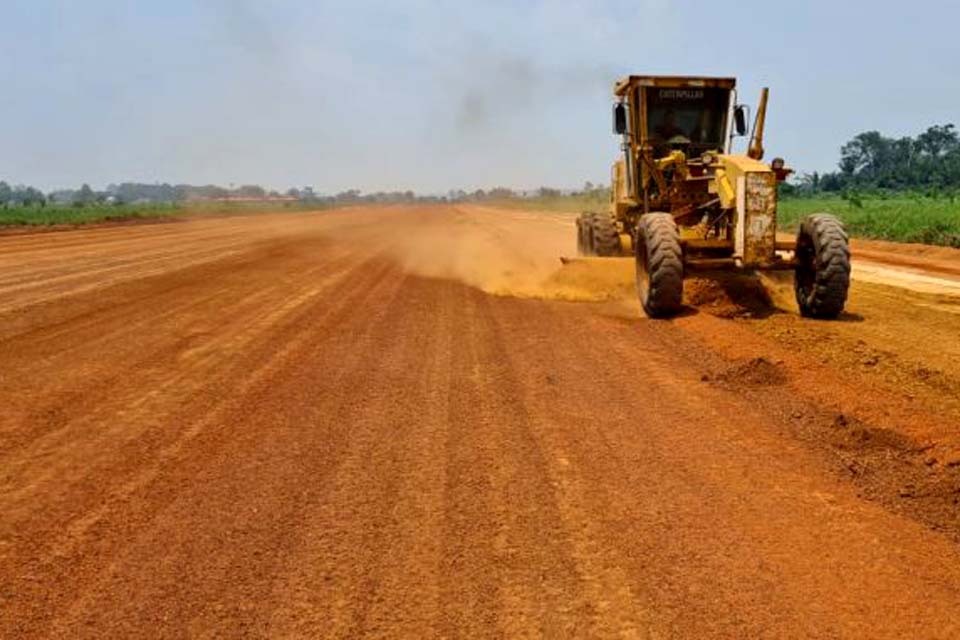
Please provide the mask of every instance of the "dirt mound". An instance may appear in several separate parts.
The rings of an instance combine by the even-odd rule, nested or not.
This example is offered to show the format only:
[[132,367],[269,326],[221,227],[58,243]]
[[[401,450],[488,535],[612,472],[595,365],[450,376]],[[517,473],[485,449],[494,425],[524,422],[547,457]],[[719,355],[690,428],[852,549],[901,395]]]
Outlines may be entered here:
[[759,276],[751,274],[717,272],[708,275],[688,277],[684,283],[684,303],[716,316],[726,318],[749,317],[766,317],[777,310],[769,290]]
[[762,357],[756,357],[744,363],[731,367],[712,378],[718,382],[730,385],[747,386],[778,386],[787,383],[787,378],[782,362],[773,363]]
[[618,300],[631,299],[635,296],[634,267],[632,259],[598,258],[571,262],[563,265],[544,280],[539,292],[546,297],[569,300]]

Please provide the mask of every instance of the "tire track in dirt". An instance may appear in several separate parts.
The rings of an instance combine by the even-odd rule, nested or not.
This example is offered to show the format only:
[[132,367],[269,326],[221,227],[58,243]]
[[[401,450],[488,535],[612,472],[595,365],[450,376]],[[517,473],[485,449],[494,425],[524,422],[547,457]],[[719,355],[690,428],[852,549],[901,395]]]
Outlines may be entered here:
[[[953,546],[942,540],[940,551],[929,553],[904,541],[906,537],[927,536],[922,527],[904,520],[878,542],[872,525],[890,517],[883,509],[861,502],[847,484],[830,476],[821,460],[790,435],[772,429],[770,405],[699,382],[702,356],[694,350],[676,352],[676,345],[687,339],[684,331],[660,322],[640,325],[600,316],[584,317],[569,311],[543,322],[540,340],[550,343],[555,331],[565,336],[565,344],[603,348],[540,349],[523,320],[534,312],[511,307],[512,325],[525,337],[514,357],[534,367],[524,375],[527,380],[543,380],[541,393],[525,402],[530,412],[541,417],[547,449],[559,450],[573,484],[582,483],[582,522],[594,523],[589,539],[599,542],[607,561],[625,573],[634,598],[653,613],[651,627],[669,638],[766,634],[773,628],[807,629],[813,637],[828,628],[843,635],[877,635],[877,619],[886,633],[924,634],[929,628],[955,629],[950,617],[933,608],[914,618],[888,615],[887,606],[897,599],[910,600],[918,589],[928,593],[932,583],[903,584],[944,565],[956,572],[958,556]],[[949,577],[937,583],[944,601],[954,601],[960,594]],[[878,606],[861,620],[858,615],[872,608],[856,594],[870,593]],[[891,558],[911,556],[906,568],[895,568]],[[860,566],[885,567],[873,575],[859,573]],[[822,571],[810,572],[811,557],[816,557]],[[841,585],[833,582],[836,575],[847,576]]]
[[[117,588],[149,594],[145,599],[123,605],[118,612],[102,606],[102,597],[92,601],[80,600],[69,607],[79,628],[93,620],[100,626],[123,628],[123,624],[161,614],[180,632],[193,635],[196,629],[210,628],[241,635],[261,626],[261,597],[247,590],[235,591],[235,580],[262,591],[288,558],[296,559],[303,514],[324,476],[336,467],[322,452],[338,452],[337,439],[351,436],[350,432],[331,433],[326,427],[322,408],[310,405],[311,389],[302,385],[301,375],[311,371],[322,374],[308,359],[316,347],[316,336],[304,332],[302,323],[294,331],[287,347],[272,357],[238,389],[237,400],[227,399],[223,408],[214,410],[188,431],[187,436],[162,453],[169,475],[143,474],[133,489],[148,499],[134,501],[148,516],[151,496],[168,496],[168,504],[130,550],[125,550],[117,567],[95,579],[104,585],[107,599]],[[391,281],[371,282],[385,271],[370,269],[351,284],[363,285],[333,309],[327,321],[336,325],[352,303],[365,302],[383,294],[391,285]],[[173,543],[166,560],[175,566],[195,567],[187,576],[175,571],[155,575],[140,568],[138,551]],[[219,433],[222,425],[230,425],[229,433]],[[203,489],[190,489],[194,483],[202,483]],[[167,487],[179,490],[173,495],[167,494]],[[311,378],[327,383],[323,375]]]
[[[901,508],[886,498],[901,460],[883,443],[839,451],[831,418],[840,412],[880,440],[880,431],[949,440],[949,429],[928,430],[915,402],[889,392],[884,376],[858,384],[859,378],[805,342],[778,344],[761,325],[819,335],[821,325],[770,318],[728,320],[694,312],[670,322],[645,322],[629,305],[568,303],[554,300],[484,294],[489,277],[507,294],[512,270],[539,269],[548,248],[529,249],[531,233],[548,233],[535,215],[493,220],[436,206],[167,224],[155,239],[142,227],[71,239],[61,270],[37,272],[37,283],[74,273],[50,286],[51,300],[37,303],[28,286],[11,296],[0,334],[0,405],[13,408],[0,419],[0,637],[308,637],[407,636],[746,637],[951,637],[960,633],[953,613],[960,599],[960,552],[924,510]],[[885,333],[885,303],[867,293],[861,302],[870,345]],[[117,268],[112,285],[92,288],[98,267],[133,249],[145,258]],[[58,242],[17,237],[22,256],[54,260]],[[427,238],[446,238],[452,245],[424,254],[430,265],[410,259]],[[925,362],[934,357],[900,339],[892,347]],[[924,397],[920,411],[943,420],[950,410]],[[211,259],[187,265],[178,258],[194,248]],[[851,478],[843,463],[864,463],[870,472]],[[478,270],[463,262],[483,256],[499,261]],[[515,274],[533,295],[529,272]],[[945,483],[946,466],[930,471]]]
[[[145,433],[134,444],[149,448],[145,451],[119,451],[122,455],[113,457],[127,468],[117,467],[98,475],[113,478],[113,497],[99,498],[95,503],[106,505],[91,512],[89,507],[71,500],[76,512],[84,514],[78,531],[68,531],[64,538],[68,545],[61,555],[52,554],[54,558],[70,560],[79,544],[87,545],[87,553],[79,555],[85,559],[89,554],[89,547],[102,547],[107,543],[99,525],[108,517],[111,522],[136,522],[158,505],[147,499],[136,500],[154,494],[165,495],[163,487],[169,485],[167,474],[172,472],[182,485],[189,487],[191,482],[177,472],[198,454],[205,458],[213,453],[209,441],[227,437],[226,444],[234,437],[255,438],[256,432],[223,432],[222,424],[229,424],[229,417],[224,417],[222,411],[230,409],[237,402],[246,402],[279,357],[289,359],[292,355],[287,347],[277,353],[276,344],[284,344],[284,333],[294,332],[288,338],[299,335],[304,339],[310,336],[312,324],[302,323],[304,315],[312,315],[311,321],[323,326],[323,309],[328,303],[316,300],[306,309],[299,310],[297,321],[289,324],[286,329],[275,327],[269,341],[250,352],[242,367],[232,366],[225,377],[208,382],[206,392],[198,392],[165,420],[167,425],[180,425],[172,442],[162,430],[164,424],[158,424],[153,435]],[[349,312],[351,304],[377,293],[377,288],[369,285],[384,271],[370,268],[355,269],[356,275],[342,283],[340,291],[349,295],[337,295],[328,321],[335,324],[338,318]],[[199,409],[207,416],[199,422],[192,421],[188,416]],[[40,548],[35,556],[38,560],[51,555],[50,551]],[[222,398],[209,406],[211,390]],[[263,362],[251,370],[249,362]],[[127,482],[117,483],[123,477],[132,477]],[[238,385],[227,381],[234,378],[241,381]],[[166,499],[175,499],[176,495],[165,494]],[[145,467],[137,463],[144,460],[148,462]],[[365,267],[366,262],[359,262],[357,267]],[[261,391],[257,395],[270,395]]]

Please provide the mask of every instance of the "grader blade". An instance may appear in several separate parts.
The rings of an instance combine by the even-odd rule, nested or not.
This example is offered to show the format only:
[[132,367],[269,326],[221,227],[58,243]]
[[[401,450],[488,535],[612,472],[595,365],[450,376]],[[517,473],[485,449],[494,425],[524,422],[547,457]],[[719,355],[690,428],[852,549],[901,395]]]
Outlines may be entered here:
[[560,256],[560,261],[563,265],[580,264],[588,264],[592,262],[598,262],[602,260],[601,258],[594,257],[576,256],[578,257]]

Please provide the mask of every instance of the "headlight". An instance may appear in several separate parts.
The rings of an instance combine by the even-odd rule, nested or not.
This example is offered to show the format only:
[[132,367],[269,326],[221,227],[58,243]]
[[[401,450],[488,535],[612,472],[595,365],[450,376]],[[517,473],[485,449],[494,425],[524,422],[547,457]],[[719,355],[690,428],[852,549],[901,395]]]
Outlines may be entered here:
[[716,157],[713,153],[709,152],[705,152],[701,157],[701,162],[705,165],[712,165],[716,161]]

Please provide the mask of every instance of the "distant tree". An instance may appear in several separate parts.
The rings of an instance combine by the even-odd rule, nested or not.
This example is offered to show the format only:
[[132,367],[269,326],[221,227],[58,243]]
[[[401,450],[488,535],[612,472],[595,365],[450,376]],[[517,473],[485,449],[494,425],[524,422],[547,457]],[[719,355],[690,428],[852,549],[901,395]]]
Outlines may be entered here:
[[165,183],[156,186],[156,195],[153,199],[160,202],[174,202],[177,198],[177,190],[172,185]]
[[335,195],[334,198],[337,202],[348,203],[353,203],[360,200],[361,191],[357,189],[352,189],[343,191]]
[[839,192],[843,190],[847,182],[845,174],[835,173],[827,173],[822,175],[819,183],[819,187],[822,191],[829,192]]
[[821,191],[840,192],[850,190],[876,191],[880,192],[909,189],[923,189],[946,193],[960,187],[960,136],[953,124],[933,125],[915,137],[889,138],[876,131],[862,132],[841,147],[840,171],[821,175],[819,183],[814,188]]
[[27,189],[28,193],[28,199],[31,204],[37,204],[42,207],[45,207],[47,203],[46,197],[44,193],[38,189],[31,187]]
[[543,186],[538,189],[538,195],[542,198],[546,198],[559,197],[561,194],[560,190],[553,188]]
[[812,173],[803,173],[795,180],[781,184],[780,194],[788,195],[811,195],[819,192],[821,178],[819,173],[815,171]]
[[876,131],[870,131],[859,134],[841,147],[841,158],[839,164],[842,172],[849,177],[859,173],[877,171],[887,153],[891,141]]
[[15,205],[30,206],[38,205],[41,206],[46,206],[46,197],[43,192],[33,187],[18,185],[13,187],[8,187],[9,192],[3,207],[5,207],[9,204]]
[[6,207],[10,201],[12,197],[12,189],[9,184],[4,181],[0,181],[0,206]]
[[236,190],[238,196],[250,198],[263,198],[266,194],[264,188],[258,185],[243,185]]
[[931,126],[916,138],[916,146],[919,152],[930,158],[942,158],[953,152],[957,151],[960,146],[960,137],[953,124]]
[[95,194],[89,185],[89,184],[84,183],[74,196],[74,203],[83,206],[94,202],[96,198]]

